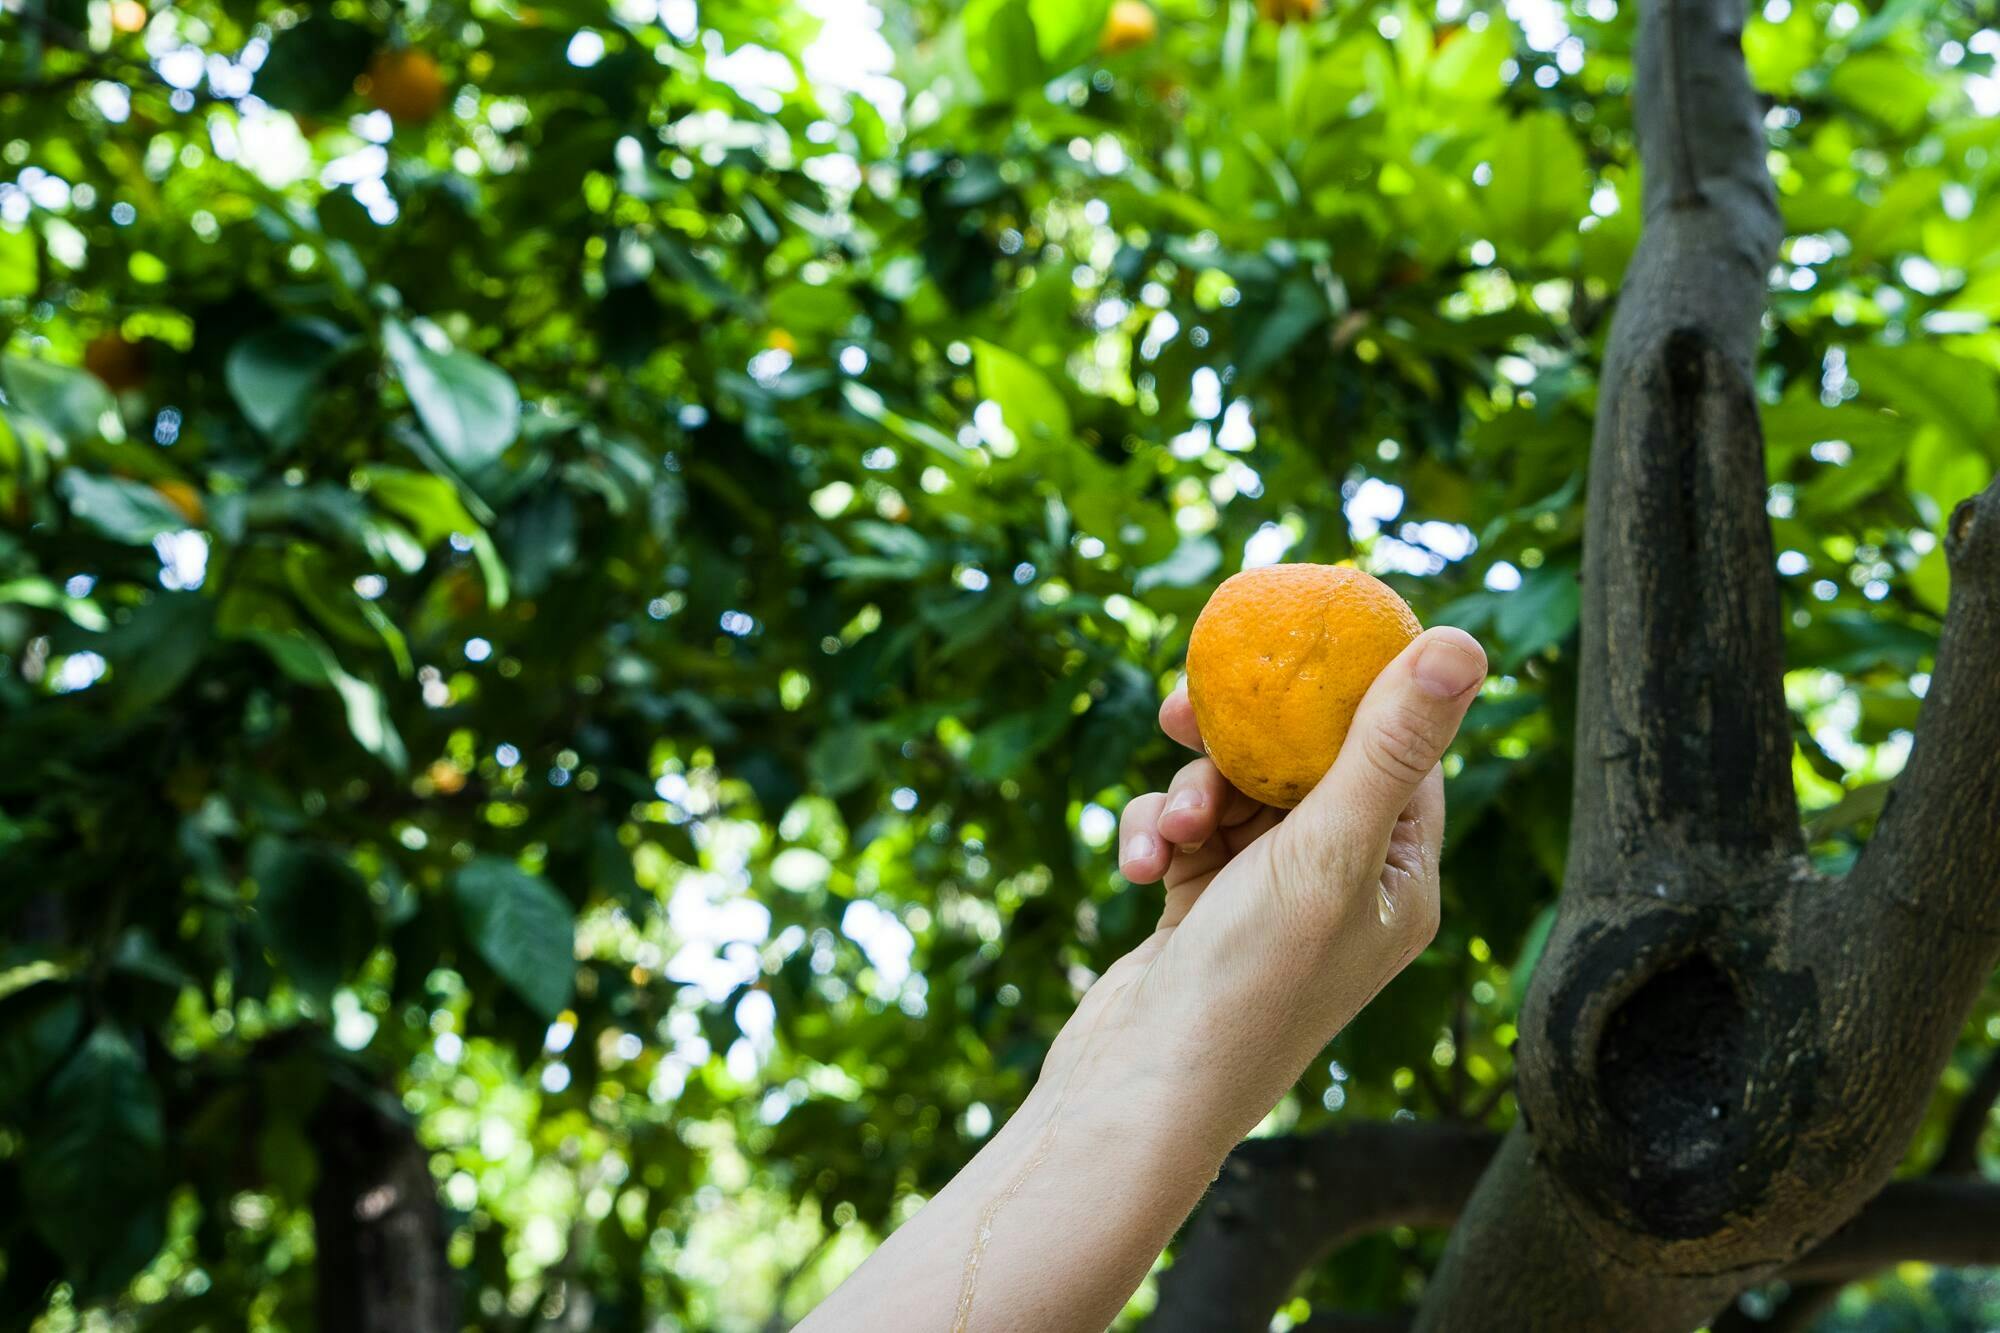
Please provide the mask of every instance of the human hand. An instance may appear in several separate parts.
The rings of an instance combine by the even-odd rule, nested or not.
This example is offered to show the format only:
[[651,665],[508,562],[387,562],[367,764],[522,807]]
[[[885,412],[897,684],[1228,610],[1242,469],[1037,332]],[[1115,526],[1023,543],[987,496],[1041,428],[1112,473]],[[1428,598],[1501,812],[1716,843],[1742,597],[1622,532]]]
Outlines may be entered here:
[[[1136,883],[1164,880],[1168,892],[1158,930],[1092,984],[1052,1047],[1031,1095],[971,1163],[805,1322],[816,1333],[883,1328],[1018,1329],[1087,1333],[1109,1323],[1212,1180],[1231,1146],[1257,1124],[1328,1040],[1433,937],[1438,917],[1438,865],[1444,810],[1440,761],[1485,673],[1485,654],[1463,631],[1436,628],[1421,635],[1373,682],[1334,765],[1294,811],[1279,811],[1246,798],[1204,757],[1185,765],[1166,791],[1130,801],[1121,826],[1121,870]],[[1192,749],[1203,748],[1185,691],[1178,688],[1161,709],[1162,728]]]
[[[1294,811],[1266,807],[1234,788],[1206,756],[1184,765],[1165,791],[1143,794],[1127,804],[1120,826],[1120,870],[1135,883],[1163,881],[1167,894],[1156,934],[1105,974],[1051,1059],[1086,1061],[1089,1031],[1106,1024],[1121,1031],[1117,1046],[1159,1053],[1151,1075],[1162,1083],[1162,1096],[1230,1142],[1256,1124],[1312,1058],[1435,935],[1439,910],[1438,863],[1445,816],[1440,760],[1486,673],[1485,653],[1464,631],[1441,627],[1422,634],[1383,671],[1364,698],[1336,763]],[[1204,748],[1184,685],[1160,709],[1166,734],[1197,752]],[[1094,1006],[1118,1012],[1091,1019]]]

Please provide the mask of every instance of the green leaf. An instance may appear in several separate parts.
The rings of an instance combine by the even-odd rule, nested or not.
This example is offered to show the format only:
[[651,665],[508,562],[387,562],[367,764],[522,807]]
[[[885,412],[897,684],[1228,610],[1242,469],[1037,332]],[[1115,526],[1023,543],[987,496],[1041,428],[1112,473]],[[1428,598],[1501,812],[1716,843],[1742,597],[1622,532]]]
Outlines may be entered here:
[[118,1290],[156,1254],[165,1234],[163,1120],[158,1094],[132,1044],[114,1028],[101,1025],[47,1083],[40,1101],[45,1110],[33,1129],[34,1150],[22,1156],[20,1168],[24,1215],[63,1260],[83,1300],[96,1300]]
[[568,904],[540,878],[524,871],[508,859],[481,856],[458,871],[453,878],[453,892],[463,923],[475,950],[536,1014],[551,1020],[569,1004],[573,991],[575,971],[573,914]]
[[1535,653],[1566,638],[1576,626],[1580,609],[1580,586],[1574,568],[1548,567],[1528,574],[1520,588],[1500,596],[1494,615],[1494,628],[1509,650],[1505,661],[1516,665]]
[[447,540],[454,533],[470,535],[482,530],[461,501],[456,486],[448,479],[412,469],[378,465],[357,470],[356,477],[376,503],[398,515],[411,526],[420,541],[428,547]]
[[520,398],[513,381],[504,371],[478,356],[461,351],[438,352],[431,349],[400,321],[391,319],[383,325],[384,344],[429,437],[451,465],[463,473],[475,472],[499,460],[520,431]]
[[962,14],[968,64],[992,100],[1009,100],[1041,84],[1047,76],[1029,0],[972,0]]
[[[1458,27],[1426,67],[1424,81],[1430,96],[1464,104],[1495,101],[1505,88],[1501,78],[1502,65],[1513,55],[1513,29],[1509,20],[1491,14],[1485,27],[1476,32],[1466,27]],[[1461,108],[1456,114],[1467,114],[1470,108]]]
[[225,380],[236,403],[253,425],[282,449],[297,442],[307,422],[311,397],[323,370],[339,352],[343,338],[339,330],[323,321],[300,319],[247,335],[232,346],[225,362]]
[[249,868],[258,885],[257,916],[264,938],[283,972],[299,991],[315,1000],[325,1011],[335,991],[364,961],[372,943],[371,912],[366,885],[351,865],[332,852],[264,837],[253,846]]
[[287,678],[311,687],[332,687],[341,699],[349,729],[356,742],[399,774],[408,766],[408,755],[385,700],[373,685],[348,673],[327,643],[316,634],[302,628],[286,606],[265,604],[259,608],[259,619],[239,624],[225,606],[222,631],[226,636],[252,642],[263,648]]
[[1079,721],[1075,748],[1073,777],[1076,794],[1086,799],[1124,779],[1134,754],[1154,738],[1159,701],[1152,679],[1140,668],[1121,659],[1112,663],[1102,681],[1102,694]]
[[1829,440],[1847,441],[1858,451],[1879,447],[1895,450],[1909,437],[1910,424],[1892,413],[1856,403],[1830,408],[1819,401],[1815,386],[1798,386],[1779,403],[1763,408],[1762,415],[1771,478],[1777,481],[1790,475],[1792,465],[1814,445]]
[[93,647],[111,663],[121,713],[130,716],[158,703],[174,693],[195,669],[210,641],[213,603],[197,592],[161,592],[133,611],[129,618],[96,640]]
[[1897,471],[1902,459],[1902,452],[1894,447],[1877,444],[1856,448],[1853,457],[1845,464],[1818,464],[1816,474],[1799,495],[1799,505],[1803,512],[1823,519],[1837,521],[1855,506],[1880,491]]
[[1820,25],[1808,7],[1793,5],[1782,22],[1773,22],[1754,10],[1745,28],[1742,41],[1745,59],[1754,84],[1760,90],[1780,95],[1789,91],[1797,78],[1816,63],[1820,55]]
[[1950,585],[1949,562],[1943,547],[1939,545],[1928,552],[1906,576],[1907,583],[1912,592],[1923,605],[1935,614],[1943,616],[1948,609]]
[[44,578],[28,577],[0,583],[0,605],[13,604],[59,610],[81,629],[102,631],[110,625],[101,608],[90,598],[72,598],[58,585]]
[[824,731],[813,746],[808,759],[809,774],[813,782],[828,796],[837,797],[852,791],[876,775],[879,765],[876,742],[872,730],[863,724],[852,723]]
[[1853,347],[1848,354],[1848,368],[1863,397],[1888,406],[1918,423],[1931,422],[1951,433],[1954,443],[1965,450],[1992,450],[1996,425],[2000,423],[2000,391],[1988,366],[1927,343],[1912,342],[1893,346],[1870,344]]
[[563,490],[551,489],[525,499],[503,515],[496,531],[515,588],[523,597],[535,597],[547,590],[553,577],[570,569],[580,552],[576,508],[570,496]]
[[1931,98],[1939,91],[1936,83],[1914,62],[1904,56],[1883,51],[1851,56],[1833,63],[1827,86],[1836,97],[1900,133],[1911,132],[1925,119]]
[[414,470],[383,465],[360,469],[357,475],[375,501],[407,522],[425,547],[434,546],[458,533],[469,537],[487,589],[487,606],[493,610],[505,605],[510,594],[509,573],[490,534],[469,512],[453,480]]
[[1191,587],[1207,579],[1221,566],[1222,554],[1219,544],[1210,536],[1183,537],[1172,553],[1163,560],[1140,570],[1134,580],[1134,592],[1142,595],[1156,587]]
[[259,98],[280,109],[315,116],[331,116],[352,98],[355,79],[363,72],[376,42],[369,29],[359,24],[310,12],[305,21],[272,36],[269,52],[256,74],[254,90]]
[[70,967],[48,959],[38,959],[0,970],[0,1002],[46,981],[60,980],[70,975]]
[[187,529],[189,520],[156,490],[142,483],[121,478],[98,476],[73,467],[65,470],[58,479],[57,489],[67,503],[71,514],[85,527],[106,539],[132,545],[149,545],[158,536]]
[[1936,653],[1937,637],[1911,625],[1878,619],[1865,612],[1838,611],[1817,613],[1809,626],[1788,633],[1788,660],[1795,666],[1813,666],[1844,674],[1859,674],[1882,666],[1905,674],[1919,670]]
[[1331,312],[1323,288],[1304,273],[1292,275],[1277,288],[1273,302],[1252,301],[1249,288],[1232,321],[1240,336],[1240,349],[1236,358],[1240,383],[1252,382],[1284,358],[1305,335],[1326,322]]
[[997,403],[1008,431],[1013,435],[1017,446],[1024,448],[1037,443],[1062,443],[1071,437],[1071,420],[1066,400],[1050,379],[1024,358],[984,340],[974,340],[975,378],[980,397]]
[[364,749],[380,758],[391,770],[399,772],[408,767],[408,755],[387,704],[375,686],[349,674],[335,665],[329,671],[330,680],[344,705],[350,734]]
[[1017,774],[1028,761],[1044,750],[1067,730],[1072,719],[1067,696],[1058,696],[1033,712],[1014,714],[984,728],[977,734],[967,762],[969,768],[976,776],[989,781],[997,781]]
[[1576,224],[1587,212],[1590,178],[1587,164],[1564,115],[1551,110],[1533,111],[1510,122],[1493,137],[1488,152],[1491,176],[1483,194],[1495,238],[1531,255],[1546,251],[1557,241],[1574,235]]
[[0,385],[11,402],[40,421],[66,443],[73,445],[100,438],[118,438],[122,436],[115,399],[104,383],[85,370],[38,359],[8,356],[0,358]]
[[1067,70],[1088,58],[1096,49],[1111,9],[1111,0],[1027,0],[1042,66],[1052,72]]
[[39,287],[39,253],[32,234],[24,227],[0,226],[0,299],[17,299],[32,295]]
[[0,1009],[0,1111],[27,1098],[70,1050],[83,1029],[85,1016],[81,998],[70,989],[47,988],[24,996]]

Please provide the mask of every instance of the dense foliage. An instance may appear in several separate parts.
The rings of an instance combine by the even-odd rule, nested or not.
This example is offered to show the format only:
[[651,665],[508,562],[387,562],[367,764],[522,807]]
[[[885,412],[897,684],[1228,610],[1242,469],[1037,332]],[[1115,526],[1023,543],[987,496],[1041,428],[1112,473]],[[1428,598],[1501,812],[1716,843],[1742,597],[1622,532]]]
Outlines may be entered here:
[[[0,16],[0,781],[0,1322],[173,1327],[310,1324],[315,1106],[334,1084],[400,1101],[430,1153],[470,1322],[739,1330],[798,1315],[955,1170],[1018,1100],[1080,987],[1150,928],[1154,897],[1111,872],[1112,812],[1179,762],[1152,722],[1206,589],[1244,562],[1353,559],[1489,644],[1497,671],[1452,757],[1445,925],[1437,944],[1309,1070],[1272,1125],[1442,1112],[1505,1119],[1513,1010],[1563,868],[1583,463],[1607,313],[1636,234],[1627,3],[1303,4],[1161,0],[1156,35],[1100,55],[1106,0],[975,0],[959,9],[841,0],[416,0],[412,4],[11,0]],[[1943,603],[1940,516],[1989,477],[2000,426],[2000,36],[1967,5],[1769,0],[1745,31],[1790,237],[1773,288],[1763,386],[1802,792],[1824,862],[1850,860],[1906,750]],[[1350,1246],[1307,1287],[1351,1307],[1400,1303],[1435,1255],[1436,1237],[1402,1231]],[[1991,1301],[1964,1281],[1899,1302]]]

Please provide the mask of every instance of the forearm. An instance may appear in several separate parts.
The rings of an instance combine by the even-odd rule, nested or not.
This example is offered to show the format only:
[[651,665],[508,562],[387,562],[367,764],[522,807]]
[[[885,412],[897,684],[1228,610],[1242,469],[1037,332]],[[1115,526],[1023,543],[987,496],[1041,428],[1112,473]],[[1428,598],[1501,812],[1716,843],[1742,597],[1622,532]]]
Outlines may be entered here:
[[1443,823],[1441,757],[1485,667],[1477,647],[1459,631],[1430,631],[1372,688],[1333,770],[1281,824],[1276,811],[1231,795],[1210,760],[1198,760],[1176,781],[1208,815],[1169,818],[1190,807],[1155,792],[1127,807],[1124,873],[1168,884],[1161,928],[1093,985],[1052,1048],[1034,1092],[991,1144],[916,1217],[899,1230],[804,1324],[811,1333],[874,1330],[1099,1333],[1117,1314],[1244,1133],[1248,1133],[1323,1046],[1433,936],[1437,921],[1437,860]]
[[1139,1036],[1113,1016],[1108,1024],[1094,1024],[1093,995],[1065,1029],[1034,1091],[998,1134],[918,1215],[894,1233],[859,1270],[800,1327],[806,1333],[906,1329],[916,1333],[1027,1329],[1098,1333],[1112,1320],[1214,1178],[1236,1133],[1173,1103],[1187,1083],[1162,1075],[1174,1065],[1171,1052],[1135,1045]]

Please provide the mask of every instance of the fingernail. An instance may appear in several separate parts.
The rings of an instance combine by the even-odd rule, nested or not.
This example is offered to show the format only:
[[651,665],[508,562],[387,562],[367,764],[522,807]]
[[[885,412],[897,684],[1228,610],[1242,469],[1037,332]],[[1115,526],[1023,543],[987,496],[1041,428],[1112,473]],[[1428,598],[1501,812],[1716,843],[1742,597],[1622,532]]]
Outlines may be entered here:
[[1414,673],[1420,685],[1428,692],[1440,698],[1456,698],[1482,681],[1485,675],[1485,656],[1471,642],[1468,636],[1437,636],[1428,641],[1420,652],[1414,664]]
[[1191,787],[1181,790],[1172,797],[1163,813],[1170,814],[1182,811],[1192,811],[1201,808],[1205,803],[1203,792]]
[[1146,860],[1154,855],[1158,846],[1156,839],[1148,833],[1136,833],[1123,844],[1120,860],[1121,865]]

